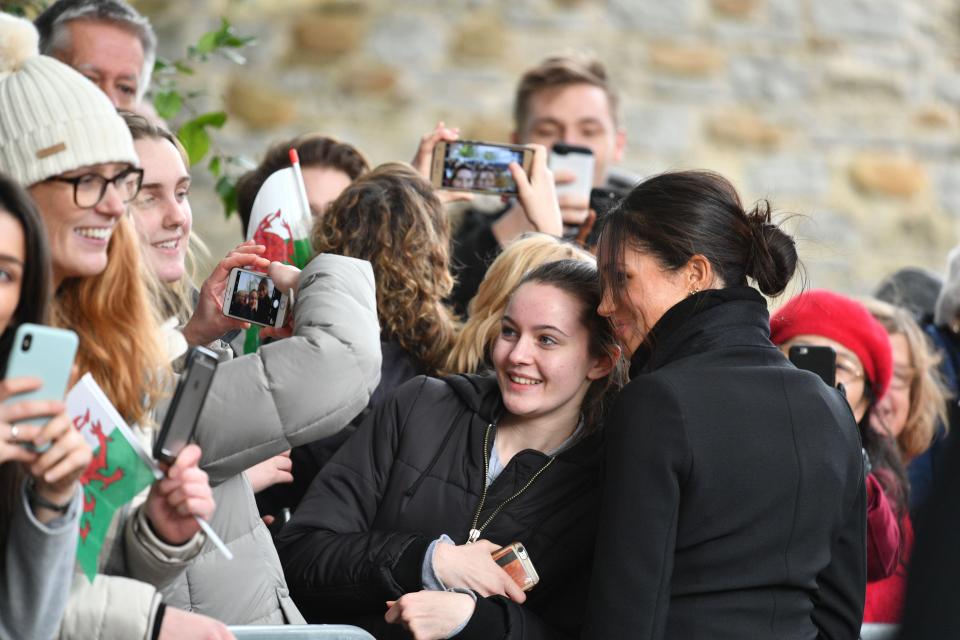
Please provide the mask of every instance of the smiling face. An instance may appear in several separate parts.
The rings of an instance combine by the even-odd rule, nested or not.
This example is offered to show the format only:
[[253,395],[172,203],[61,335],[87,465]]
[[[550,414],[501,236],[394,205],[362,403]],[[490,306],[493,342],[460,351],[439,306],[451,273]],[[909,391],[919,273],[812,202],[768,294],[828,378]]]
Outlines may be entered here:
[[135,148],[144,171],[143,183],[139,194],[130,206],[138,233],[144,257],[162,282],[173,283],[185,276],[185,259],[192,222],[192,214],[188,198],[191,179],[179,151],[168,140],[160,138],[143,138],[135,141]]
[[607,94],[602,88],[586,83],[578,83],[540,90],[530,97],[529,113],[522,129],[514,135],[518,142],[542,144],[549,149],[556,143],[585,146],[591,149],[595,161],[594,186],[600,186],[605,182],[608,165],[621,160],[625,144],[625,133],[616,126]]
[[[597,313],[610,318],[621,346],[628,358],[632,356],[649,332],[669,309],[689,295],[691,289],[683,269],[674,271],[664,269],[656,258],[649,254],[626,246],[617,276],[618,281],[605,286],[604,295]],[[622,300],[618,302],[608,289],[611,285],[619,288]]]
[[[115,185],[109,185],[100,201],[93,208],[81,208],[75,204],[73,185],[55,180],[47,180],[32,185],[28,190],[39,210],[45,226],[52,259],[54,289],[66,278],[96,276],[107,267],[107,249],[112,232],[120,217],[127,213],[122,195]],[[59,177],[71,178],[89,174],[96,174],[107,179],[112,179],[130,166],[125,163],[109,163],[89,166],[65,173]]]
[[18,220],[7,211],[0,209],[0,334],[6,331],[19,304],[24,267],[25,255],[25,240],[23,228]]
[[607,359],[591,354],[589,329],[582,323],[583,305],[573,296],[551,285],[529,282],[517,289],[504,312],[501,331],[493,346],[492,357],[505,408],[512,416],[524,420],[555,420],[561,425],[576,424],[583,399],[592,381],[608,375],[610,367]]
[[138,102],[137,96],[144,64],[144,52],[140,40],[134,33],[112,23],[90,20],[73,20],[67,24],[69,35],[69,49],[55,55],[99,86],[117,108],[132,111]]

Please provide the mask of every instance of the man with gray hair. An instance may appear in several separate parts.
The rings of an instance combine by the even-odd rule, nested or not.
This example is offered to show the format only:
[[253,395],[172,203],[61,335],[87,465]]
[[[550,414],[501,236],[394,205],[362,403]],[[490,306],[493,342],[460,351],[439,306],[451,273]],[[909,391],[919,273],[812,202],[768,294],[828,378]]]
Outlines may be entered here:
[[148,88],[156,54],[156,37],[148,19],[122,0],[58,0],[37,17],[35,25],[40,35],[40,53],[54,57],[71,66],[100,87],[118,109],[139,111],[140,104]]

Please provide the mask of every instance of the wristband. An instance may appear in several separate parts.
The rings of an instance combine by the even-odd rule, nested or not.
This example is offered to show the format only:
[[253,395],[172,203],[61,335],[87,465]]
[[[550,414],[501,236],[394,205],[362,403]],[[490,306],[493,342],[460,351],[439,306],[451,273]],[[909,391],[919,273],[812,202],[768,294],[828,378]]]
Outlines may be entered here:
[[73,501],[72,498],[62,505],[59,505],[44,498],[36,492],[34,479],[30,477],[26,486],[28,497],[32,505],[63,514],[67,513]]
[[164,602],[159,603],[155,616],[153,628],[151,636],[151,640],[158,640],[161,629],[163,620],[167,605]]

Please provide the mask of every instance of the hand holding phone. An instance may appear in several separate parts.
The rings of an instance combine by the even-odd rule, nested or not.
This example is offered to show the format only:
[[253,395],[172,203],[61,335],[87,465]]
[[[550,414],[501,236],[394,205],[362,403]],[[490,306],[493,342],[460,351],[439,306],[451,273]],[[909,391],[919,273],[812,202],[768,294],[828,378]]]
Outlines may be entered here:
[[592,151],[587,147],[557,143],[551,149],[549,165],[554,174],[556,185],[556,191],[565,226],[564,237],[571,238],[577,235],[579,225],[583,224],[588,215],[590,194],[593,181],[594,165],[594,157]]
[[271,262],[261,256],[266,248],[250,240],[242,243],[236,247],[223,259],[218,264],[211,274],[202,284],[198,301],[192,316],[181,331],[189,345],[200,346],[208,344],[231,331],[245,329],[249,326],[247,322],[229,317],[223,314],[223,302],[232,268],[239,267],[253,269],[266,269]]
[[526,171],[514,164],[510,165],[518,190],[518,199],[528,221],[537,231],[560,237],[563,231],[563,224],[552,173],[547,166],[547,155],[545,147],[538,145],[530,145],[534,153],[530,169]]
[[533,159],[533,150],[527,146],[476,141],[455,141],[449,142],[442,140],[437,142],[434,150],[430,175],[431,183],[435,188],[505,196],[517,195],[518,191],[515,176],[509,167],[511,163],[515,163],[521,167],[525,173],[529,173]]
[[213,379],[218,363],[216,354],[202,347],[195,347],[188,353],[184,371],[180,378],[164,419],[162,427],[154,446],[153,457],[162,462],[172,464],[193,437],[197,422]]
[[525,548],[520,542],[514,542],[499,549],[491,554],[494,561],[507,572],[517,585],[526,593],[539,583],[539,577]]
[[288,307],[292,306],[293,290],[282,291],[268,275],[240,268],[233,268],[230,273],[224,295],[223,304],[223,315],[267,327],[280,328],[285,324]]

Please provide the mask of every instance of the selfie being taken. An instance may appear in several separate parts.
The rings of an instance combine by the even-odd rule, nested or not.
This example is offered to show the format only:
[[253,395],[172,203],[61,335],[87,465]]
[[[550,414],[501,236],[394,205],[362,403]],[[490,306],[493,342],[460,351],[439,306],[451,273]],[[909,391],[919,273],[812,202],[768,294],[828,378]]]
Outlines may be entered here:
[[0,639],[240,640],[810,638],[881,640],[960,637],[953,585],[960,570],[955,495],[960,489],[960,225],[957,21],[952,3],[923,1],[713,0],[437,4],[428,0],[319,0],[303,3],[22,0],[0,9]]

